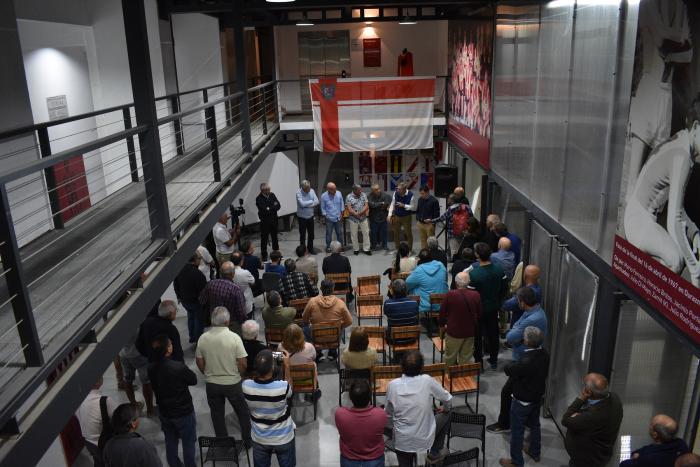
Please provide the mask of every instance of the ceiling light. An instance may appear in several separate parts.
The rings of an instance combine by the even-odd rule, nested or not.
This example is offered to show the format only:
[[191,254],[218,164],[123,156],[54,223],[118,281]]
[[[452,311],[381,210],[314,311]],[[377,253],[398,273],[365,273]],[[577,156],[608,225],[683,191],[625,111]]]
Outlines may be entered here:
[[296,26],[314,26],[314,23],[310,21],[307,17],[307,13],[305,12],[303,12],[303,16],[301,20],[297,21]]
[[266,2],[271,3],[288,3],[296,1],[294,0],[266,0]]
[[402,25],[413,25],[417,24],[417,21],[413,19],[408,16],[406,16],[401,20],[400,19],[399,24]]
[[367,25],[371,25],[374,23],[371,21],[367,21],[363,24]]

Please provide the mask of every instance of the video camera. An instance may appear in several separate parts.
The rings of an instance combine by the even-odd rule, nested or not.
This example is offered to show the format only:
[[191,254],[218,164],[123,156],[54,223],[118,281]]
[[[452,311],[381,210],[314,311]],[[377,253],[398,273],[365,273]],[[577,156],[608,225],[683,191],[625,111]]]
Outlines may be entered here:
[[236,207],[232,204],[229,206],[231,217],[231,223],[233,228],[240,224],[240,216],[244,215],[246,211],[243,206],[244,201],[241,197],[238,201],[240,206]]

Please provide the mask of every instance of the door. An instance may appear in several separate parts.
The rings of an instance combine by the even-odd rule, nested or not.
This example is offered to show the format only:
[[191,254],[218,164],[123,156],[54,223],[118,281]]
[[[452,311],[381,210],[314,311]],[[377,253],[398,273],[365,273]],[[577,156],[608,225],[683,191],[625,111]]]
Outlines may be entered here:
[[302,101],[302,112],[311,113],[308,78],[339,77],[344,69],[350,75],[350,43],[348,30],[339,30],[335,31],[298,32],[300,92]]

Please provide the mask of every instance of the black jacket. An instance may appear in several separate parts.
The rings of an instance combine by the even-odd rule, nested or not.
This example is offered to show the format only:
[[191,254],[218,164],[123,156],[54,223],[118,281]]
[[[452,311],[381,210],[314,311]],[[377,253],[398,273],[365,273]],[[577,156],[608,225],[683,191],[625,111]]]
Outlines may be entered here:
[[348,258],[340,254],[335,253],[328,256],[323,259],[322,267],[322,271],[324,274],[333,273],[351,273],[351,266]]
[[637,459],[631,458],[620,463],[620,467],[673,467],[677,458],[681,455],[690,451],[684,440],[676,438],[668,442],[659,444],[651,444],[634,451],[631,455],[638,454]]
[[613,447],[615,443],[623,415],[623,409],[619,397],[611,392],[608,397],[593,405],[588,405],[582,400],[578,398],[574,400],[562,418],[561,424],[567,428],[565,440],[565,447],[571,458],[570,465],[576,467],[601,467],[607,464],[613,453]]
[[279,202],[274,193],[272,193],[267,197],[260,193],[256,198],[256,204],[258,211],[258,216],[261,222],[264,221],[269,221],[277,219],[277,213],[281,206]]
[[205,288],[207,283],[206,278],[202,272],[193,263],[187,263],[175,279],[173,285],[177,297],[181,302],[191,304],[198,304],[201,291]]
[[190,392],[188,387],[193,386],[197,384],[197,378],[194,372],[183,363],[166,357],[164,360],[150,364],[148,370],[149,377],[156,399],[160,413],[163,417],[170,418],[178,418],[186,416],[193,413],[194,409]]
[[416,219],[419,221],[424,221],[439,218],[440,214],[439,202],[434,196],[430,195],[425,199],[419,198],[417,202]]
[[104,462],[106,467],[162,467],[162,463],[153,444],[143,438],[137,433],[115,434],[106,444],[104,449],[103,456]]
[[172,322],[168,319],[156,315],[147,317],[145,321],[141,324],[135,344],[140,353],[148,358],[152,361],[154,356],[151,347],[152,342],[158,335],[166,335],[172,343],[173,351],[171,358],[174,360],[184,362],[184,353],[181,344],[179,332]]
[[539,348],[540,349],[531,350],[524,352],[520,360],[511,362],[505,366],[504,371],[510,377],[512,385],[512,393],[514,398],[520,401],[527,402],[539,402],[544,394],[549,362],[549,354],[545,349]]

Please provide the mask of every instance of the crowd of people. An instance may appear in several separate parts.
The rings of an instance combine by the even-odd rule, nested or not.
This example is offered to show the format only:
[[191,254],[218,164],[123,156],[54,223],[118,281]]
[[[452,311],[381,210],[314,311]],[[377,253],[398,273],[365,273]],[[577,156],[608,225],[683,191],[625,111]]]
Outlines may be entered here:
[[[444,365],[479,363],[482,372],[503,372],[507,378],[501,389],[499,416],[487,426],[488,433],[510,435],[510,457],[498,460],[503,467],[522,466],[527,458],[538,463],[542,458],[540,416],[549,370],[549,354],[545,345],[550,326],[542,304],[538,265],[521,263],[521,240],[493,213],[481,224],[474,216],[461,186],[456,188],[443,215],[428,188],[421,186],[417,200],[404,184],[391,195],[374,186],[368,196],[356,185],[345,200],[332,182],[319,200],[307,181],[303,181],[297,195],[300,240],[293,257],[285,258],[279,250],[276,215],[281,205],[266,183],[256,199],[261,221],[261,259],[250,240],[241,239],[238,225],[228,226],[229,214],[223,212],[212,232],[216,250],[197,249],[173,282],[177,302],[165,299],[156,304],[120,352],[116,363],[119,388],[124,388],[129,402],[119,405],[101,392],[101,377],[77,412],[86,446],[96,466],[119,467],[162,466],[153,443],[138,434],[139,416],[158,417],[163,432],[167,463],[171,466],[196,466],[197,418],[189,387],[199,384],[197,374],[186,365],[181,336],[174,323],[180,303],[187,314],[188,341],[194,348],[194,362],[202,377],[215,437],[229,437],[225,412],[226,401],[234,408],[245,450],[252,448],[255,467],[268,467],[274,454],[280,467],[296,466],[295,424],[292,415],[294,388],[292,367],[339,359],[345,369],[370,370],[379,363],[365,327],[355,326],[351,310],[352,288],[345,297],[337,295],[335,281],[320,277],[313,244],[315,206],[319,204],[326,226],[326,254],[319,266],[323,275],[353,272],[338,228],[344,216],[349,220],[354,254],[387,248],[389,223],[392,227],[396,251],[389,266],[390,283],[383,306],[387,341],[392,344],[406,343],[391,330],[424,323],[428,332],[435,324],[444,340]],[[439,466],[449,451],[444,447],[453,409],[453,395],[423,371],[425,356],[417,349],[393,355],[403,375],[387,384],[385,405],[373,406],[371,380],[354,379],[349,386],[350,408],[340,406],[335,413],[342,466],[384,466],[387,438],[400,466],[413,466],[417,453],[426,453],[426,464]],[[610,461],[623,415],[622,403],[602,374],[584,375],[581,390],[561,419],[570,467],[604,466]],[[678,426],[672,418],[659,413],[650,421],[651,444],[633,452],[621,466],[700,466],[700,461],[677,436]],[[350,331],[349,341],[339,356],[336,349],[323,351],[315,347],[313,328],[329,322]],[[259,340],[260,324],[255,320],[256,298],[264,294],[259,315],[266,330],[276,330],[283,336],[274,348]],[[434,225],[445,222],[452,256],[438,246]],[[415,214],[421,246],[417,256],[412,255],[412,218]],[[263,292],[261,271],[276,277],[277,285]],[[290,302],[309,299],[300,317]],[[145,403],[135,400],[136,374],[140,382]],[[499,358],[505,346],[513,356],[504,364]],[[431,303],[430,294],[444,294],[441,304]],[[320,388],[308,397],[315,401],[322,396]],[[529,429],[529,442],[524,445],[525,429]]]

